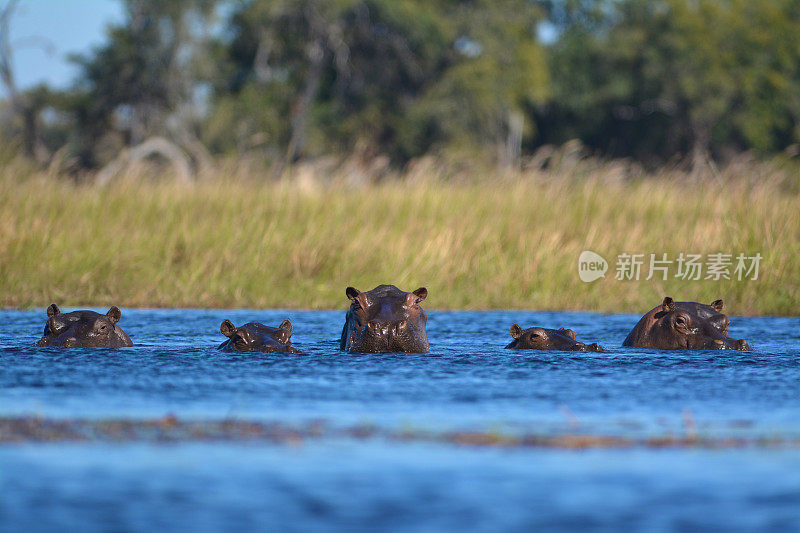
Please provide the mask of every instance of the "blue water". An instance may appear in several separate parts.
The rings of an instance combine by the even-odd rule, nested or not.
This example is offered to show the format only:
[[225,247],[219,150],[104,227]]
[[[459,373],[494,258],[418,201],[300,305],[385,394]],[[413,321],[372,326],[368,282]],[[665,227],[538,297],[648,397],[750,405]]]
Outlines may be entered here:
[[[683,435],[690,431],[703,437],[800,438],[800,319],[732,317],[731,336],[748,339],[754,352],[665,351],[624,348],[620,344],[639,316],[578,313],[493,312],[429,312],[430,355],[346,355],[337,350],[344,312],[172,310],[123,310],[122,326],[137,346],[114,350],[32,348],[44,323],[44,312],[0,311],[0,417],[36,415],[53,419],[150,419],[172,414],[183,420],[235,419],[300,424],[322,419],[329,426],[441,432],[450,430],[549,435],[592,434],[632,437]],[[0,528],[11,530],[290,530],[488,530],[551,529],[777,531],[800,530],[800,449],[753,446],[742,449],[663,449],[640,447],[585,450],[530,448],[499,449],[420,440],[401,441],[377,438],[321,438],[296,445],[244,442],[148,442],[22,443],[0,445]],[[234,355],[218,352],[220,321],[278,323],[288,316],[294,324],[293,342],[305,355]],[[605,353],[506,351],[511,323],[575,329],[579,340],[603,344]]]

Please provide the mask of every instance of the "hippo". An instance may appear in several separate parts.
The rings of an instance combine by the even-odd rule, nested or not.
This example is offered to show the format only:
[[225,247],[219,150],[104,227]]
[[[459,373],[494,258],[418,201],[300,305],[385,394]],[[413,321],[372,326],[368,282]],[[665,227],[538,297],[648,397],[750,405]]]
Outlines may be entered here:
[[291,345],[292,324],[289,319],[284,320],[278,328],[270,327],[257,322],[251,322],[237,328],[231,321],[226,319],[221,323],[220,330],[228,339],[218,346],[220,350],[229,351],[247,351],[293,353],[301,353]]
[[703,319],[707,320],[724,335],[728,336],[730,320],[726,315],[721,312],[723,308],[724,304],[722,299],[718,299],[708,305],[695,302],[674,302],[678,308],[694,314]]
[[676,302],[670,297],[665,297],[661,305],[646,313],[628,335],[622,345],[627,346],[662,349],[717,350],[729,349],[747,351],[751,349],[744,339],[733,340],[728,335],[729,318],[720,312],[723,306],[722,300],[717,300],[709,305],[692,302]]
[[576,335],[574,331],[570,329],[566,329],[562,327],[557,330],[538,327],[534,327],[523,330],[518,324],[514,323],[510,329],[511,334],[514,340],[505,348],[515,349],[557,350],[570,351],[588,351],[601,352],[605,350],[597,343],[593,343],[589,345],[576,341]]
[[89,310],[78,310],[63,314],[54,302],[47,309],[48,319],[44,328],[43,337],[34,345],[42,347],[89,347],[108,348],[129,347],[133,346],[131,339],[117,324],[121,317],[121,310],[113,305],[105,315]]
[[353,287],[346,287],[346,295],[352,302],[347,314],[340,341],[341,349],[351,352],[373,353],[388,352],[426,353],[430,350],[426,330],[426,314],[419,304],[428,296],[426,287],[421,287],[412,292],[405,292],[393,285],[384,284],[366,292],[361,292]]

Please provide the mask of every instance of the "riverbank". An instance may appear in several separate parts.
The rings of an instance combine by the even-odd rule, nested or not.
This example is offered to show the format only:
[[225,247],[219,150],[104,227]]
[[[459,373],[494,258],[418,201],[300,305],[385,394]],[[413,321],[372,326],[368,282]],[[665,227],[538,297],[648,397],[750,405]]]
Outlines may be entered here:
[[[381,283],[393,283],[406,290],[427,285],[429,309],[547,309],[642,313],[666,297],[707,302],[723,297],[729,314],[797,315],[800,296],[800,189],[797,177],[778,163],[744,162],[694,173],[671,169],[649,175],[623,163],[575,159],[515,172],[486,173],[477,169],[455,170],[429,162],[380,179],[347,167],[297,166],[278,181],[247,164],[227,163],[191,186],[181,186],[147,168],[130,170],[106,187],[94,187],[51,172],[30,172],[11,162],[0,167],[0,266],[0,307],[118,305],[122,307],[265,308],[334,309],[346,307],[345,286],[367,290]],[[605,276],[589,283],[580,280],[577,259],[587,249],[599,254],[607,263]],[[698,281],[679,260],[696,255],[701,269]]]

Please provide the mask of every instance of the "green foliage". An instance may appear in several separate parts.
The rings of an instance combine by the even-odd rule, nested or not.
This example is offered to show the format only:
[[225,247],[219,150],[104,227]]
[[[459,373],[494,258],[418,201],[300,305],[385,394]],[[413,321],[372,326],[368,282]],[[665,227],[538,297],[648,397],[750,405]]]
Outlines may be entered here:
[[[82,75],[66,100],[68,108],[74,115],[75,127],[80,133],[75,139],[75,149],[82,153],[86,165],[91,166],[113,157],[123,146],[140,143],[151,135],[164,135],[191,98],[209,70],[196,62],[200,51],[204,51],[202,23],[212,12],[216,2],[212,0],[192,0],[180,2],[161,2],[157,0],[125,0],[126,20],[122,25],[110,27],[106,43],[96,49],[88,56],[71,58],[80,67]],[[101,148],[104,144],[109,145],[109,154],[103,154]]]
[[[544,54],[533,33],[540,13],[527,1],[502,3],[369,0],[332,2],[246,2],[231,18],[230,60],[235,66],[228,81],[217,88],[217,101],[223,107],[208,120],[227,125],[213,128],[212,142],[223,142],[225,130],[241,128],[245,137],[259,135],[274,147],[286,144],[297,131],[296,120],[302,115],[307,141],[301,152],[308,155],[352,150],[357,144],[403,159],[425,153],[435,143],[496,141],[508,112],[542,101],[548,90]],[[261,93],[272,106],[260,106],[253,93]],[[322,56],[316,71],[314,54]],[[231,94],[237,103],[230,105]]]
[[798,94],[800,87],[800,48],[793,37],[800,28],[800,10],[793,0],[758,2],[743,0],[666,0],[658,2],[632,1],[570,4],[573,10],[564,18],[561,37],[550,49],[550,63],[556,97],[540,116],[549,133],[547,140],[555,143],[575,136],[612,154],[667,158],[678,154],[711,152],[723,156],[725,150],[756,149],[766,153],[778,151],[800,141]]
[[[515,112],[522,113],[530,106],[543,103],[549,94],[549,82],[544,53],[532,34],[541,15],[527,1],[517,2],[503,2],[499,8],[492,2],[469,2],[459,5],[453,14],[456,39],[455,44],[458,53],[436,82],[429,84],[411,116],[428,117],[427,129],[439,133],[426,141],[448,144],[453,142],[485,144],[503,141],[508,115]],[[421,155],[411,150],[409,155]]]
[[[5,138],[17,137],[25,152],[42,162],[42,146],[52,154],[66,146],[81,168],[95,168],[115,157],[122,149],[156,135],[168,138],[195,157],[207,148],[214,155],[244,153],[260,155],[284,165],[300,159],[328,155],[388,155],[397,164],[435,152],[494,158],[500,147],[517,155],[520,147],[531,153],[544,144],[561,144],[575,138],[601,153],[658,163],[681,157],[728,159],[734,153],[752,149],[761,154],[793,153],[800,139],[800,5],[796,0],[507,0],[499,3],[489,0],[190,0],[179,2],[124,0],[126,20],[108,31],[106,42],[84,57],[75,58],[82,74],[70,91],[32,90],[23,95],[4,124]],[[543,44],[538,37],[544,23],[554,36]]]

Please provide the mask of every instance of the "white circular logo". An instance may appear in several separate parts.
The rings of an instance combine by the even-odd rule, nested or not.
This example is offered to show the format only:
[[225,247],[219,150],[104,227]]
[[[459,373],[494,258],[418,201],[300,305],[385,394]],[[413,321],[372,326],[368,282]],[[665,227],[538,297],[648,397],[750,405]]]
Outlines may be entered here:
[[580,279],[584,282],[591,282],[603,277],[608,269],[608,263],[603,257],[593,251],[585,250],[580,255],[578,261],[578,272]]

